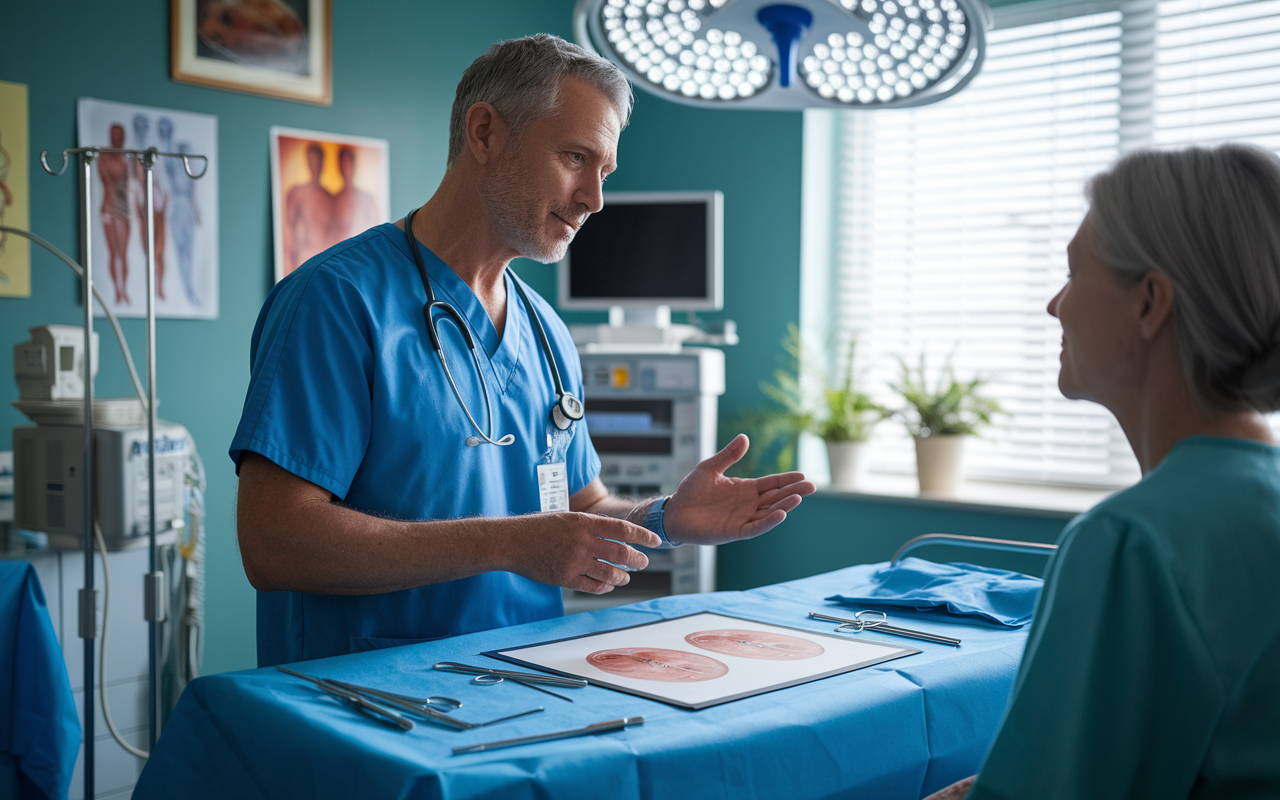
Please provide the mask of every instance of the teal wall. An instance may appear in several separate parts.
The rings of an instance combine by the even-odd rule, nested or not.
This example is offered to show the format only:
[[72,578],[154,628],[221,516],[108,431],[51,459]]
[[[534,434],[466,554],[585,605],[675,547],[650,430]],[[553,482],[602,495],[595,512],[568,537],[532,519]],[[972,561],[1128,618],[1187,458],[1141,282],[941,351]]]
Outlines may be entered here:
[[[168,14],[163,3],[121,0],[104,15],[100,4],[60,2],[10,4],[5,13],[6,45],[0,49],[0,78],[30,86],[32,229],[71,254],[77,252],[76,178],[46,176],[37,165],[38,152],[75,146],[75,101],[80,96],[214,114],[219,118],[221,311],[217,321],[162,320],[158,322],[158,389],[163,417],[189,427],[209,467],[206,673],[254,665],[254,594],[244,577],[234,537],[235,478],[225,451],[236,426],[248,376],[248,344],[253,322],[271,283],[271,214],[269,200],[268,127],[280,125],[390,140],[393,208],[397,215],[428,198],[444,171],[448,116],[456,81],[466,66],[494,40],[543,31],[569,36],[572,0],[476,0],[428,3],[396,0],[334,3],[334,105],[324,108],[184,85],[169,81]],[[608,189],[719,189],[725,193],[725,315],[738,321],[742,344],[727,350],[728,390],[721,407],[729,413],[761,403],[758,385],[774,367],[780,338],[799,312],[801,114],[695,110],[640,93],[631,126],[620,140],[620,166]],[[744,588],[885,557],[906,537],[933,529],[1050,539],[1062,523],[856,502],[835,495],[808,500],[786,525],[768,536],[722,549],[721,587]],[[66,267],[34,247],[31,299],[0,299],[0,345],[6,353],[34,324],[79,324],[78,283]],[[107,325],[101,325],[102,365],[97,385],[100,396],[126,396],[132,389]],[[0,450],[10,449],[10,428],[26,422],[8,403],[17,397],[6,357],[0,383]],[[523,262],[516,266],[545,296],[554,297],[554,268]],[[123,324],[138,364],[145,360],[143,323],[127,319]],[[569,321],[595,321],[599,316],[577,313]]]

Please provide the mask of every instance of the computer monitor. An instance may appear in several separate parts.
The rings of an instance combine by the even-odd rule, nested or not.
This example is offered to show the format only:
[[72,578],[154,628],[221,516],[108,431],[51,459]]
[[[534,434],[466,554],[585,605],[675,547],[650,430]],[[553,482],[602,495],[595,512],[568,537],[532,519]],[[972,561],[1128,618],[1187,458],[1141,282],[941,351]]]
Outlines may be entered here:
[[613,306],[636,308],[666,306],[674,310],[718,310],[722,308],[722,214],[723,194],[717,191],[699,192],[605,192],[603,209],[591,216],[578,232],[559,268],[559,307],[565,310],[606,310]]

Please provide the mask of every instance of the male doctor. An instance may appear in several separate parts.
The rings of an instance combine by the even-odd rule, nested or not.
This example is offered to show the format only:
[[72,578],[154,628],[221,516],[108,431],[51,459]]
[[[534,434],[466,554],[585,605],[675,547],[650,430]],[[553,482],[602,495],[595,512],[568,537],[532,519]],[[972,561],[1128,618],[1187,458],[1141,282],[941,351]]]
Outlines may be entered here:
[[[645,568],[648,558],[630,545],[717,544],[756,536],[776,526],[816,487],[797,472],[747,480],[723,475],[749,448],[745,435],[693,469],[672,495],[637,503],[610,495],[598,476],[600,465],[575,398],[582,397],[582,370],[569,333],[550,306],[506,267],[516,256],[556,263],[588,215],[602,208],[602,183],[616,167],[617,141],[632,108],[631,88],[616,66],[556,37],[540,35],[495,44],[465,71],[452,108],[448,169],[432,198],[402,221],[373,228],[312,258],[272,289],[257,320],[251,343],[252,374],[242,418],[229,452],[238,467],[238,539],[248,580],[258,591],[258,661],[263,666],[405,644],[562,615],[561,587],[601,594],[628,583],[628,570]],[[427,310],[429,286],[437,305]]]

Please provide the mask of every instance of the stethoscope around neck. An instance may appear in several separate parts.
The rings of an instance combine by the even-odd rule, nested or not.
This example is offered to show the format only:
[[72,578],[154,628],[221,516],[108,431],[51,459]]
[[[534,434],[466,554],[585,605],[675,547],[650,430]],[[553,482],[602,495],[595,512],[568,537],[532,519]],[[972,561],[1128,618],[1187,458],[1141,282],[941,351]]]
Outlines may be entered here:
[[[405,217],[405,234],[426,292],[427,302],[422,309],[431,346],[438,357],[454,394],[467,418],[479,436],[467,436],[466,445],[472,447],[485,443],[501,446],[511,445],[516,439],[511,433],[494,439],[493,423],[494,419],[488,387],[478,355],[474,338],[462,316],[453,305],[436,299],[418,243],[412,232],[414,210]],[[436,326],[439,319],[433,313],[440,310],[460,331],[469,349],[484,398],[489,425],[488,434],[482,430],[471,413],[459,390],[448,366]],[[518,280],[511,281],[524,305],[536,331],[553,379],[556,400],[549,415],[557,429],[566,430],[575,422],[583,418],[583,405],[579,399],[565,391],[551,347],[540,319]]]

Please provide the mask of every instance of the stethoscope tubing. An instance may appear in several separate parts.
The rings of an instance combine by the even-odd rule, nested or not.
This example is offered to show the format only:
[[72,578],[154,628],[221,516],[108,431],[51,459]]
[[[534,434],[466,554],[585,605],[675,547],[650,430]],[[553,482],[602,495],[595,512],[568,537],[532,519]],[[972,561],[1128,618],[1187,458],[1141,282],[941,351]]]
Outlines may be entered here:
[[[411,231],[416,209],[407,214],[405,220],[405,234],[427,296],[423,312],[430,343],[441,363],[451,388],[465,415],[480,437],[469,436],[466,441],[467,446],[477,446],[481,441],[498,446],[505,446],[514,443],[514,436],[509,434],[493,439],[493,413],[490,395],[474,339],[462,316],[452,304],[437,300],[416,238]],[[488,433],[481,429],[464,400],[448,365],[436,326],[438,318],[433,315],[437,309],[460,330],[470,352],[482,389],[489,425]],[[556,407],[568,422],[556,425],[562,428],[582,417],[581,403],[564,391],[561,375],[543,324],[519,281],[513,279],[512,284],[515,288],[537,333],[538,339],[550,370],[556,395]]]

